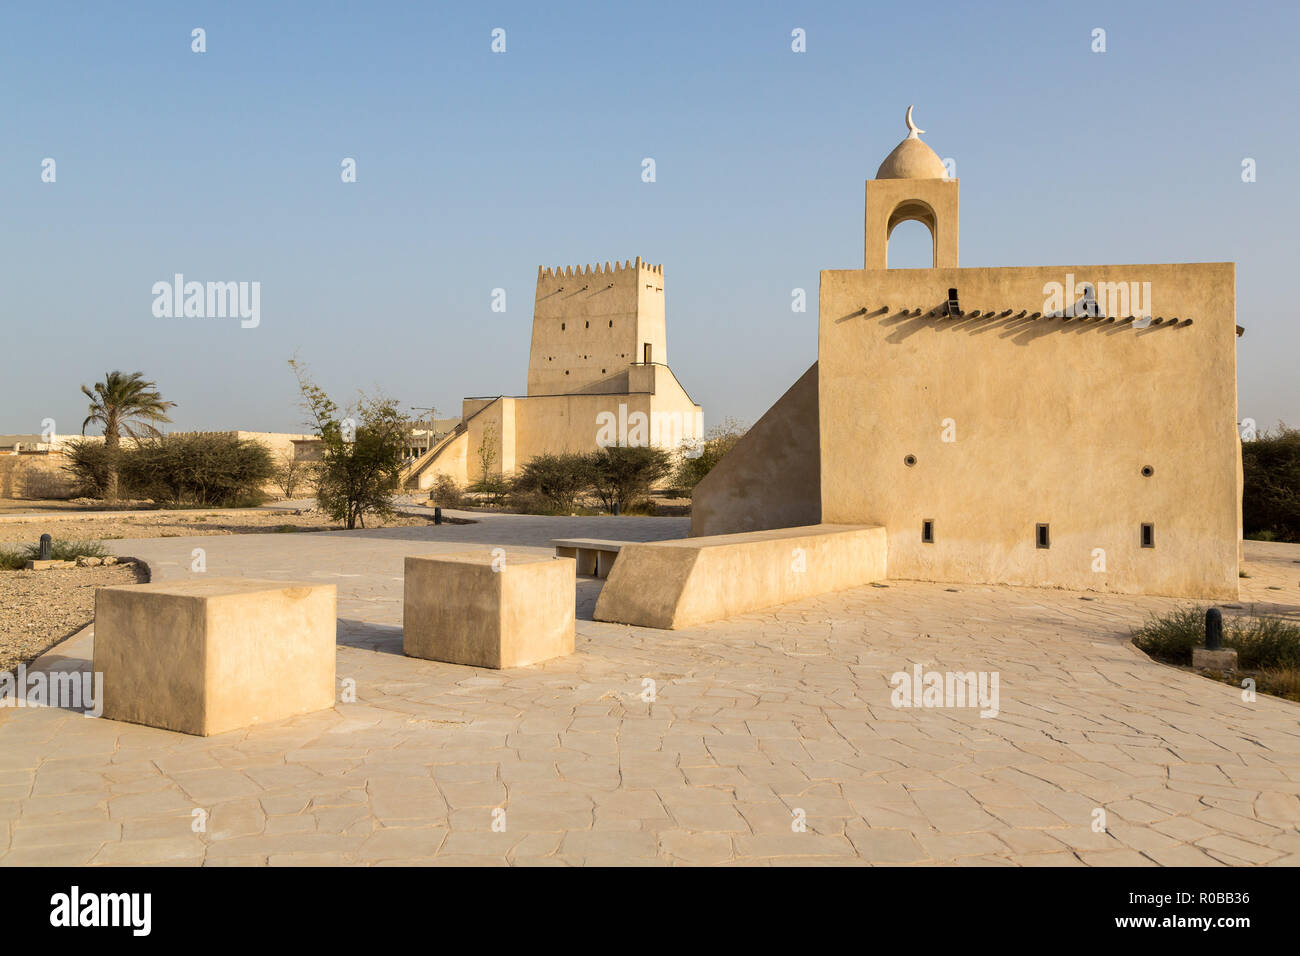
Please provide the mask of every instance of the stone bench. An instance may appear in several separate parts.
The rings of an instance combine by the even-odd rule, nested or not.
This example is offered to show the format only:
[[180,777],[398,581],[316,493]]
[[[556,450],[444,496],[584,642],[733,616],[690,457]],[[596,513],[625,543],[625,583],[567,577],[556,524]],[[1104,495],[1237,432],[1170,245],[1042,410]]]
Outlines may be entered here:
[[577,574],[607,578],[622,547],[629,542],[595,539],[575,538],[577,539],[553,539],[551,543],[555,548],[556,556],[574,558],[577,563]]
[[102,587],[96,591],[93,651],[93,671],[103,674],[103,717],[205,736],[333,707],[335,699],[336,586],[198,575],[179,580],[138,585]]
[[598,599],[594,614],[595,620],[669,629],[691,626],[809,597],[883,580],[886,575],[886,533],[883,527],[821,524],[800,527],[642,543],[626,543]]
[[494,548],[495,554],[485,551],[406,557],[404,579],[403,648],[407,656],[486,668],[521,667],[573,653],[575,637],[576,563],[572,558],[506,554]]

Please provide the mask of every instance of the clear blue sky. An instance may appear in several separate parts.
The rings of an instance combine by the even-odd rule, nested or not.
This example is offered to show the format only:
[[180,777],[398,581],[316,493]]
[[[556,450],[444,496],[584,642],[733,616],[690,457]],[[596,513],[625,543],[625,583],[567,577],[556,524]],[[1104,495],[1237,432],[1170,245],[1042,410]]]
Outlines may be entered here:
[[[937,154],[955,159],[962,186],[961,264],[971,266],[1198,261],[1236,261],[1241,417],[1300,423],[1300,320],[1295,311],[1299,217],[1296,47],[1300,17],[1294,4],[758,3],[733,4],[133,3],[6,3],[0,18],[0,348],[4,385],[0,432],[36,432],[52,416],[61,432],[78,431],[86,403],[77,389],[110,369],[143,370],[176,403],[175,428],[299,430],[303,420],[286,360],[296,352],[337,399],[363,388],[458,415],[461,396],[524,392],[536,266],[642,257],[665,266],[670,363],[712,423],[727,415],[752,422],[815,359],[818,270],[861,267],[863,182],[904,135],[903,112],[909,102]],[[231,320],[154,318],[152,284],[180,272],[190,279],[261,281],[262,325],[247,330]],[[792,288],[808,289],[809,312],[791,313]],[[340,183],[342,158],[357,159],[358,183]],[[657,183],[641,183],[642,157],[657,160]],[[206,29],[207,53],[190,52],[192,28]],[[1258,182],[1241,182],[1242,158],[1257,160]],[[793,28],[807,30],[807,53],[790,52]],[[1093,28],[1106,29],[1107,53],[1090,52]],[[57,160],[57,183],[41,183],[43,158]],[[490,52],[494,27],[506,29],[507,53]],[[507,289],[507,312],[490,311],[495,287]]]

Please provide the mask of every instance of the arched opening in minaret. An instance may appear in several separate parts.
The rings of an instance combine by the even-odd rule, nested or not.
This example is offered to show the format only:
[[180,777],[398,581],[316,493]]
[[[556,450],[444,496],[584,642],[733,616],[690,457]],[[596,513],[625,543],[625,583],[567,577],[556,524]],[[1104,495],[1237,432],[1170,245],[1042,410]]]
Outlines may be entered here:
[[886,268],[934,268],[936,260],[936,237],[937,218],[932,207],[924,201],[912,199],[900,203],[890,216],[887,225],[886,252]]
[[887,254],[887,268],[934,268],[934,240],[928,226],[921,222],[913,220],[904,222],[894,229],[888,241]]

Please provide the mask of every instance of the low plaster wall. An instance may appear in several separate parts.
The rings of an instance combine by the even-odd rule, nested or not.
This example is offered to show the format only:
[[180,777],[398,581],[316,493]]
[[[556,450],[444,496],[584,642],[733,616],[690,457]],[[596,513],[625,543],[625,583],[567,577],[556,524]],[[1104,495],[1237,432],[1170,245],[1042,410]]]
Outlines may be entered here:
[[598,600],[594,614],[596,620],[667,629],[687,627],[821,594],[864,585],[886,577],[886,540],[884,528],[846,525],[816,525],[802,527],[624,545]]

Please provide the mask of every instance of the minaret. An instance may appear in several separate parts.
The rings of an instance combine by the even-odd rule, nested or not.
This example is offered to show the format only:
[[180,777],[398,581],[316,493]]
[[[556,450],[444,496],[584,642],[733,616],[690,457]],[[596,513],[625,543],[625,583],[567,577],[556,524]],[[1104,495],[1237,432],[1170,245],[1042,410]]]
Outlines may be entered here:
[[938,268],[956,268],[958,264],[958,180],[948,178],[946,167],[937,154],[919,138],[920,131],[912,120],[913,106],[908,106],[905,119],[909,134],[881,163],[875,178],[866,182],[864,237],[864,269],[887,269],[888,240],[894,228],[901,222],[912,220],[922,222],[930,231],[933,242],[933,267]]

